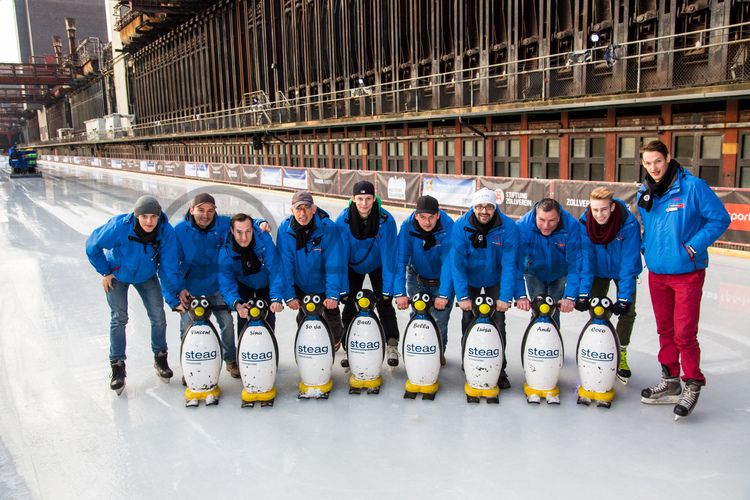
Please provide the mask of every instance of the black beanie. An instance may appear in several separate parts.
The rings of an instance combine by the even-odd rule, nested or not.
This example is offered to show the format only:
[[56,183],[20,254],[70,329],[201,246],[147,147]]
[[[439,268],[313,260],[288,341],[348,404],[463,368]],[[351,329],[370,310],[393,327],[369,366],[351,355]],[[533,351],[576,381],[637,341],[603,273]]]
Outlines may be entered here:
[[158,201],[152,196],[148,195],[144,195],[139,198],[136,202],[134,208],[134,214],[138,216],[146,214],[161,215],[162,209]]
[[353,195],[360,195],[364,194],[375,195],[374,187],[372,183],[368,181],[363,180],[355,183],[353,190]]
[[438,200],[431,196],[426,195],[418,198],[417,200],[415,214],[425,213],[434,215],[439,213],[439,204]]

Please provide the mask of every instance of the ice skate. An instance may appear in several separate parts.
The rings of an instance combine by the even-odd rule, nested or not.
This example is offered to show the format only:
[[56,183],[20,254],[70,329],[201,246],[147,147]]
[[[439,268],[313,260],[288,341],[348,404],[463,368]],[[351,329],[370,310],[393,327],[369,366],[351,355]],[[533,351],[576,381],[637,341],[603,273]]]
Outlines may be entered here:
[[206,396],[205,401],[206,406],[211,406],[218,405],[219,403],[219,399],[218,395],[210,394]]
[[701,389],[701,384],[694,380],[688,380],[686,383],[680,399],[676,406],[674,408],[675,421],[688,416],[691,414],[697,403]]
[[620,354],[619,363],[617,371],[617,378],[622,384],[627,385],[628,381],[631,376],[631,371],[628,364],[627,359],[627,351],[624,345],[620,350]]
[[162,351],[155,354],[154,359],[154,368],[156,369],[157,375],[164,383],[168,383],[173,375],[173,373],[168,364],[167,357],[167,351]]
[[195,398],[193,399],[187,399],[185,403],[185,406],[188,407],[198,407],[199,405],[199,399]]
[[555,395],[549,395],[546,397],[546,401],[548,405],[552,404],[553,405],[559,405],[560,403],[560,399],[559,394]]
[[486,399],[486,403],[489,404],[499,404],[499,397],[495,396],[493,397],[487,397]]
[[650,388],[643,389],[641,393],[641,402],[645,404],[674,404],[679,401],[682,394],[682,389],[679,377],[671,377],[666,367],[662,367],[662,380],[656,385]]
[[349,363],[348,358],[346,353],[344,353],[344,357],[341,359],[340,364],[342,368],[348,369],[349,367]]
[[241,408],[254,408],[255,404],[255,401],[251,401],[247,402],[248,401],[243,401],[241,404]]
[[511,385],[508,377],[505,370],[503,369],[500,374],[499,378],[498,379],[498,385],[499,389],[510,389]]
[[367,394],[370,395],[375,395],[379,394],[380,390],[380,389],[379,385],[378,387],[368,388],[367,390]]
[[122,360],[119,360],[111,362],[111,366],[112,372],[111,377],[110,388],[115,391],[118,396],[123,392],[125,385],[125,379],[126,375],[125,362]]
[[587,405],[585,406],[587,406],[591,404],[591,399],[587,397],[579,396],[577,400],[577,404]]
[[597,407],[603,408],[607,408],[607,409],[611,407],[611,401],[597,401]]
[[534,404],[540,404],[541,400],[541,397],[537,394],[531,394],[527,396],[527,403]]
[[349,394],[360,394],[361,392],[361,388],[357,387],[350,387],[349,390]]
[[467,398],[467,403],[478,404],[480,403],[480,398],[476,396],[467,395],[466,400]]
[[233,361],[226,361],[226,369],[230,374],[232,378],[240,378],[240,373],[239,368],[237,363]]
[[270,399],[272,400],[265,401],[261,401],[261,407],[273,407],[274,403],[274,399]]
[[399,365],[398,344],[398,339],[389,339],[387,343],[386,355],[387,363],[390,367],[395,367]]
[[416,397],[417,393],[415,392],[405,391],[403,398],[406,399],[410,399],[414,400]]

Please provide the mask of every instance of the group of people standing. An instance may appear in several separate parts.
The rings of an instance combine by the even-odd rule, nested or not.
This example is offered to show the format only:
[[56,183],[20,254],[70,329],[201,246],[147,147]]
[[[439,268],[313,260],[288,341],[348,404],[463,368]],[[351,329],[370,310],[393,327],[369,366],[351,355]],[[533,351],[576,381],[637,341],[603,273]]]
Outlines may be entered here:
[[[619,316],[616,330],[622,345],[618,375],[625,382],[630,376],[626,351],[635,320],[636,283],[645,257],[660,344],[661,382],[642,391],[643,403],[676,403],[675,413],[690,413],[706,380],[699,366],[700,351],[697,339],[700,298],[708,260],[707,248],[729,227],[729,216],[713,190],[674,161],[663,143],[654,140],[642,149],[642,161],[647,173],[638,194],[638,209],[644,230],[624,202],[605,186],[593,189],[588,210],[577,220],[552,198],[541,199],[517,223],[501,212],[494,192],[485,188],[473,193],[469,211],[454,221],[432,196],[423,196],[397,232],[395,219],[381,204],[370,181],[356,182],[348,205],[335,220],[315,204],[312,194],[301,190],[292,196],[291,215],[280,224],[274,244],[268,223],[241,213],[230,218],[216,214],[215,198],[205,192],[195,197],[184,219],[172,227],[153,196],[140,197],[131,213],[116,216],[90,234],[86,248],[90,262],[100,274],[111,312],[110,335],[111,389],[124,386],[128,286],[133,285],[142,298],[151,322],[151,339],[157,373],[165,380],[173,376],[167,362],[166,325],[162,297],[172,309],[181,313],[181,335],[189,324],[187,310],[192,296],[207,296],[214,306],[227,306],[214,312],[219,327],[227,371],[239,378],[232,311],[238,313],[238,332],[248,316],[247,300],[261,298],[270,304],[269,325],[275,326],[275,314],[287,307],[297,311],[297,322],[302,321],[301,300],[307,293],[324,296],[324,317],[339,349],[346,326],[356,314],[354,299],[367,277],[378,300],[376,306],[387,341],[387,362],[398,365],[399,332],[394,308],[407,309],[411,295],[428,292],[433,299],[432,312],[445,346],[448,341],[448,322],[454,299],[462,311],[462,332],[472,320],[472,302],[483,293],[495,298],[494,322],[505,339],[505,314],[514,302],[519,309],[529,311],[533,297],[545,294],[557,301],[559,312],[587,311],[589,298],[606,295],[613,280],[618,292],[612,311]],[[504,365],[497,385],[510,388]]]

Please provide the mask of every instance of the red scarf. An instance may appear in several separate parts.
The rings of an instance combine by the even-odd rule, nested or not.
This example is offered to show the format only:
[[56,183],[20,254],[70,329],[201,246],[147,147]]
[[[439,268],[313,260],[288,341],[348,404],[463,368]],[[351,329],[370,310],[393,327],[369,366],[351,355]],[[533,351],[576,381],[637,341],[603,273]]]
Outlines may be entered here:
[[586,228],[589,239],[595,244],[608,244],[615,239],[626,218],[625,210],[619,203],[615,202],[615,209],[611,214],[607,222],[603,225],[599,224],[594,218],[590,206],[587,210],[586,217]]

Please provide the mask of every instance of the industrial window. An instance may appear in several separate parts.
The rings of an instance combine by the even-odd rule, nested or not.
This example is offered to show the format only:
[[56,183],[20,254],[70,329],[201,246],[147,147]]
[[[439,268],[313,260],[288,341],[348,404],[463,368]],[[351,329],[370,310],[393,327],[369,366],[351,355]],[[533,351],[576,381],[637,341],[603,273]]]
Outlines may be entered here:
[[428,143],[427,139],[422,141],[416,141],[410,142],[410,172],[424,173],[428,173]]
[[650,136],[621,137],[618,140],[616,180],[619,182],[639,182],[642,178],[640,148],[648,143],[658,139],[658,137]]
[[381,170],[382,158],[382,143],[378,142],[367,143],[367,166],[368,170],[373,171],[377,171]]
[[317,146],[317,168],[328,168],[328,149],[329,145],[325,143],[318,143]]
[[351,170],[360,170],[362,166],[362,143],[349,143],[349,163],[348,168]]
[[750,188],[750,133],[741,134],[741,142],[740,140],[741,148],[738,164],[738,174],[737,186],[741,188]]
[[720,186],[721,180],[722,135],[702,135],[696,134],[694,135],[680,135],[674,137],[674,152],[673,157],[687,170],[703,179],[711,186]]
[[530,141],[530,177],[542,179],[555,179],[559,177],[559,139],[532,138]]
[[520,139],[495,138],[493,142],[493,175],[501,177],[520,177]]
[[605,173],[605,141],[604,137],[593,137],[591,138],[572,138],[571,165],[570,173],[573,180],[603,181]]
[[387,147],[388,156],[387,163],[388,167],[388,171],[397,172],[404,172],[404,142],[392,143],[388,143],[388,149]]
[[315,145],[310,143],[306,143],[303,145],[304,161],[304,167],[310,168],[315,166],[314,149]]
[[465,175],[485,175],[484,160],[484,139],[468,139],[463,141],[463,149],[462,172]]
[[436,140],[434,148],[435,161],[435,167],[434,172],[437,174],[455,174],[455,141],[451,140]]
[[332,168],[341,169],[345,168],[346,165],[345,160],[345,144],[341,143],[334,143],[331,145],[332,149],[332,157],[333,163]]
[[300,151],[300,144],[296,143],[290,145],[291,154],[290,163],[285,162],[284,165],[289,166],[295,167],[299,167],[304,166],[301,164]]

